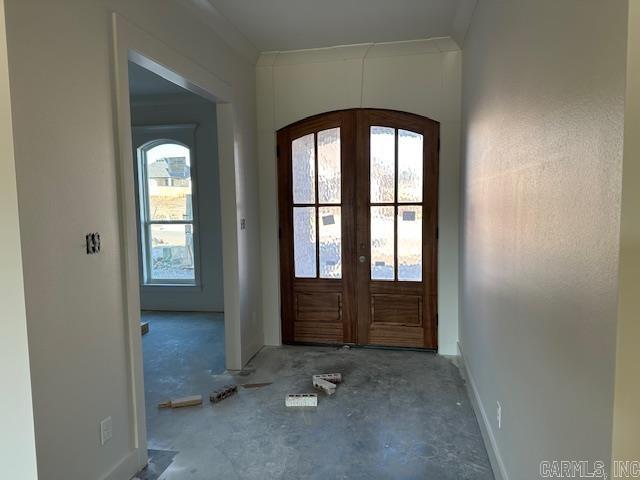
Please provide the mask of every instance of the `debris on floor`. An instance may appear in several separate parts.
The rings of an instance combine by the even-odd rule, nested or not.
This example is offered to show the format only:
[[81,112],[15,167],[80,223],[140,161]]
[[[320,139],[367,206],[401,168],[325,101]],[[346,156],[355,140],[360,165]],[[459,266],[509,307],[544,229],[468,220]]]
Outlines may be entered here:
[[314,388],[322,390],[328,395],[334,395],[336,388],[336,384],[330,382],[319,377],[314,375],[313,378],[313,384]]
[[272,382],[266,382],[264,383],[250,383],[242,384],[241,386],[246,389],[250,389],[261,388],[272,384]]
[[285,402],[286,407],[317,407],[318,401],[317,394],[313,393],[304,393],[302,394],[291,394],[287,395]]
[[143,322],[140,324],[141,330],[141,335],[144,335],[148,333],[149,331],[149,322],[147,321],[148,322]]
[[172,464],[174,459],[179,452],[178,451],[160,450],[148,449],[148,462],[146,466],[136,474],[136,476],[130,480],[158,480],[161,476],[168,468]]
[[202,405],[202,395],[194,395],[190,396],[166,401],[159,404],[157,408],[173,408],[171,409],[193,406]]
[[319,374],[313,375],[313,379],[319,378],[335,384],[341,383],[342,381],[342,377],[341,373],[329,373],[325,374]]
[[238,389],[237,385],[227,385],[222,388],[211,393],[209,398],[212,403],[217,403],[223,400],[236,393],[237,393]]

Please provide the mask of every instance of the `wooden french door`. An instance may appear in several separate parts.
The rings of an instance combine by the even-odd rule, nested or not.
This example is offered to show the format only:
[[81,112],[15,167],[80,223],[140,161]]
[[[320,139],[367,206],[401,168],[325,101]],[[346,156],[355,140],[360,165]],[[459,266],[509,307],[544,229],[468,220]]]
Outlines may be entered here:
[[290,343],[358,344],[426,348],[437,348],[437,203],[439,124],[427,118],[402,112],[373,109],[351,109],[314,116],[278,130],[278,162],[282,322],[283,342]]

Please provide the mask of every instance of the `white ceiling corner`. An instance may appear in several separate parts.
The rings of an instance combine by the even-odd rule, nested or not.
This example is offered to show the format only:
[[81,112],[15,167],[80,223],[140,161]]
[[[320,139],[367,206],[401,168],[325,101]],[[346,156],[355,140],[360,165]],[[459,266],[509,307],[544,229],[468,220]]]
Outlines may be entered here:
[[200,8],[216,28],[229,28],[244,38],[260,52],[299,50],[321,48],[334,46],[405,41],[435,37],[452,37],[460,47],[475,8],[475,0],[361,0],[257,0],[179,0]]
[[203,21],[209,27],[214,30],[216,34],[220,36],[223,41],[251,62],[255,62],[260,52],[255,45],[250,42],[245,35],[240,32],[232,22],[225,18],[209,0],[175,0],[194,13],[196,17]]
[[458,4],[457,11],[452,24],[452,29],[451,36],[457,43],[460,49],[462,49],[466,35],[472,21],[473,16],[478,0],[458,0]]

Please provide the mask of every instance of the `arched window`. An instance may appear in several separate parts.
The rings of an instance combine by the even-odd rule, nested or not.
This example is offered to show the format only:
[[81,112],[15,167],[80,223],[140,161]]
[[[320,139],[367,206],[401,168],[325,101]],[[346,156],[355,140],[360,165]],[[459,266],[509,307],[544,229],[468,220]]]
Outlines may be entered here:
[[191,148],[174,140],[158,139],[145,144],[138,149],[138,171],[141,245],[142,249],[144,284],[196,284],[197,275],[196,268],[194,197],[192,159]]

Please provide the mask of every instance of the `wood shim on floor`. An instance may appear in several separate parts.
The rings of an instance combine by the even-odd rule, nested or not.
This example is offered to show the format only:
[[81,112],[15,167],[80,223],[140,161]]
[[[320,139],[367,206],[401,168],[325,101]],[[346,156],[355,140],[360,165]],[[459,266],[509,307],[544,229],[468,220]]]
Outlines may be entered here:
[[313,393],[305,393],[301,394],[288,394],[285,400],[285,405],[288,407],[317,407],[318,401],[317,394]]
[[194,395],[192,396],[184,397],[170,400],[163,402],[158,405],[159,408],[179,408],[191,406],[202,405],[202,395]]
[[273,384],[272,383],[272,382],[268,382],[264,383],[250,383],[242,384],[241,386],[246,389],[260,388],[266,386]]

